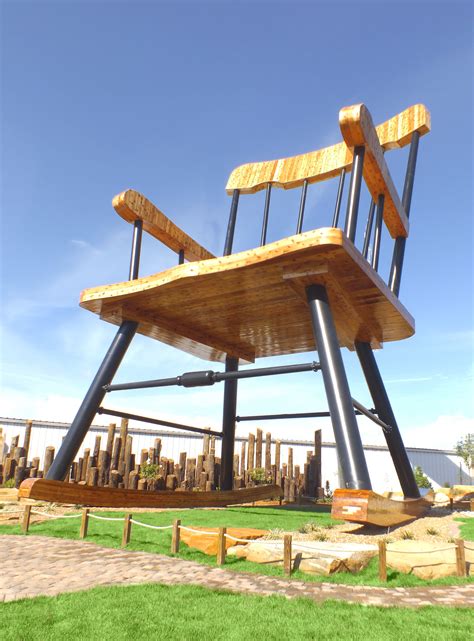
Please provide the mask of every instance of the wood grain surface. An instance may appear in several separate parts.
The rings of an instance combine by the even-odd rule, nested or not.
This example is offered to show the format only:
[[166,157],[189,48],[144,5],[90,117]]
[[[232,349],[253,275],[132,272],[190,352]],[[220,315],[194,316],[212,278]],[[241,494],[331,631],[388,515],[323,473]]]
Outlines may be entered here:
[[[350,171],[352,164],[352,150],[348,148],[344,141],[335,145],[295,156],[269,161],[249,163],[240,166],[233,170],[226,186],[227,193],[231,194],[234,189],[239,189],[242,194],[254,193],[263,189],[271,182],[274,187],[289,189],[301,186],[306,179],[310,183],[323,181],[338,175],[344,169]],[[429,132],[431,127],[430,114],[424,105],[416,104],[376,127],[376,131],[380,146],[385,151],[404,147],[409,143],[414,132],[418,131],[422,136]]]
[[26,479],[20,486],[19,497],[68,504],[74,504],[92,507],[105,507],[128,508],[135,507],[178,508],[207,507],[222,507],[228,505],[245,503],[274,498],[283,497],[282,489],[277,485],[265,485],[229,491],[145,491],[82,485],[42,479]]
[[340,229],[322,228],[290,237],[258,248],[223,257],[180,265],[160,273],[134,280],[85,290],[81,296],[81,306],[100,315],[102,319],[117,325],[126,319],[139,322],[139,332],[207,360],[224,361],[226,353],[249,363],[260,357],[312,351],[315,345],[304,288],[312,284],[326,285],[341,346],[353,349],[355,340],[367,342],[378,348],[384,342],[407,338],[414,333],[414,321],[405,308]]

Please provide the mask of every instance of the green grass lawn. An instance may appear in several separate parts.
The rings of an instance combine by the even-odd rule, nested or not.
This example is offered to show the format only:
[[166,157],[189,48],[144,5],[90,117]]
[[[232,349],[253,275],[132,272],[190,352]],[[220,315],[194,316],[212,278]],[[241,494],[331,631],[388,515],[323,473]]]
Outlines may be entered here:
[[319,604],[303,598],[291,600],[279,596],[265,597],[234,594],[192,586],[141,585],[126,587],[98,588],[84,592],[65,594],[55,597],[40,597],[0,605],[0,636],[3,641],[63,641],[67,639],[89,640],[98,638],[115,640],[168,639],[175,641],[195,641],[209,638],[228,641],[257,640],[301,640],[308,639],[348,641],[375,641],[398,640],[408,636],[411,641],[423,641],[434,639],[438,641],[466,641],[472,629],[472,613],[466,608],[425,607],[415,610],[400,608],[385,608],[330,601]]
[[[139,513],[135,519],[153,525],[170,525],[176,519],[181,519],[182,525],[216,527],[220,526],[233,527],[249,527],[265,529],[280,528],[287,531],[295,531],[307,522],[313,522],[323,528],[334,523],[329,514],[316,512],[310,508],[262,507],[236,507],[220,510],[206,510],[200,509],[176,511]],[[340,573],[327,577],[306,574],[298,570],[293,573],[293,577],[304,581],[341,583],[357,585],[387,585],[391,587],[407,587],[411,586],[460,584],[473,581],[472,577],[464,579],[452,577],[426,582],[412,575],[407,575],[388,569],[388,583],[381,583],[378,578],[378,563],[375,557],[364,570],[358,574]],[[133,525],[128,549],[170,555],[171,530],[157,531],[143,528]],[[87,540],[102,546],[120,548],[123,524],[119,522],[107,522],[90,519]],[[59,519],[31,525],[29,533],[40,535],[72,539],[79,539],[79,519]],[[227,556],[225,569],[277,576],[283,576],[282,568],[269,565],[258,564],[234,557]],[[213,566],[217,563],[215,557],[208,556],[181,543],[179,557]],[[462,536],[468,540],[474,540],[473,519],[463,519]],[[0,534],[21,534],[20,526],[4,525],[0,527]],[[101,514],[107,516],[123,516],[123,512]]]

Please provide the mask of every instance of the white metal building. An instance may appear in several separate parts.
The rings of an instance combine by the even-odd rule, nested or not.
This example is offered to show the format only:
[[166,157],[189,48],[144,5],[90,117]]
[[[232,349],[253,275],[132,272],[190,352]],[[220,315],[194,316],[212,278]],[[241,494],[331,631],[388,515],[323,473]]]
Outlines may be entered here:
[[[407,448],[407,453],[412,466],[420,466],[432,483],[434,488],[449,484],[471,484],[471,479],[465,466],[453,450],[439,450],[427,448]],[[202,435],[192,433],[166,430],[144,429],[131,426],[128,433],[133,437],[133,450],[137,455],[141,449],[152,447],[155,438],[162,438],[162,455],[177,461],[181,451],[193,457],[202,452]],[[365,454],[374,491],[399,491],[400,487],[390,455],[386,447],[378,445],[364,445]],[[54,446],[57,451],[70,424],[44,421],[33,421],[28,460],[36,456],[40,457],[42,466],[45,447]],[[322,482],[329,481],[331,490],[339,486],[337,455],[334,442],[322,442]],[[293,448],[294,464],[302,466],[306,461],[306,453],[314,447],[313,441],[279,439],[281,443],[281,461],[287,462],[288,448]],[[20,446],[24,439],[25,419],[0,418],[0,425],[6,438],[7,445],[13,436],[20,435]],[[107,430],[102,426],[92,426],[80,451],[80,456],[84,448],[93,448],[96,435],[107,435]],[[240,455],[240,444],[244,439],[237,435],[235,452]],[[219,456],[220,441],[216,438],[216,452]],[[272,449],[272,458],[274,454],[274,443]]]

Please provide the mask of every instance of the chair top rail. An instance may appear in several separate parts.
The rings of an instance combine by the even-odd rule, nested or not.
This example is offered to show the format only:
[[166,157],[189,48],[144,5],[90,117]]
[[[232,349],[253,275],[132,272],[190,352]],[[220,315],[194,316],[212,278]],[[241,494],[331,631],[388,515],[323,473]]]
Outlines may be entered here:
[[213,254],[204,248],[175,224],[150,201],[140,193],[131,188],[114,197],[112,204],[117,213],[128,222],[133,223],[137,220],[143,220],[143,229],[177,253],[183,250],[185,258],[189,261],[195,261],[216,258]]
[[[335,145],[318,150],[287,158],[245,164],[234,169],[230,175],[226,188],[227,193],[231,194],[236,189],[245,194],[255,193],[265,188],[268,183],[284,189],[290,189],[302,186],[305,180],[311,183],[323,181],[338,175],[344,170],[351,170],[353,154],[344,141]],[[393,149],[402,148],[410,143],[413,134],[416,130],[423,136],[431,130],[431,124],[430,113],[424,105],[418,104],[412,106],[390,119],[375,128],[380,146],[384,151]]]

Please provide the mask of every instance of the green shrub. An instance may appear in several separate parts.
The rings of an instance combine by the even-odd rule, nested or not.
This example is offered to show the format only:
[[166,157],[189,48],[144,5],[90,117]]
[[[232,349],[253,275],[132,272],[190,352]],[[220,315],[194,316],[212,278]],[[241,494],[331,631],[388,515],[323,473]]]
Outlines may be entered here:
[[428,478],[423,472],[421,466],[415,466],[414,471],[415,480],[419,488],[433,489],[431,484]]
[[147,463],[140,466],[140,479],[157,479],[159,471],[159,466],[155,464],[151,464]]
[[5,488],[15,488],[15,482],[14,478],[12,478],[5,481],[4,482],[0,487]]
[[259,467],[251,470],[249,474],[250,479],[257,484],[262,484],[267,483],[272,481],[272,475],[267,476],[264,468]]

